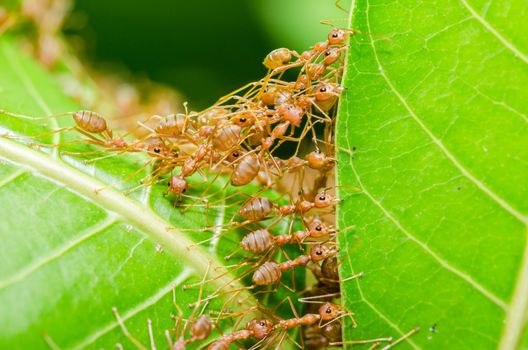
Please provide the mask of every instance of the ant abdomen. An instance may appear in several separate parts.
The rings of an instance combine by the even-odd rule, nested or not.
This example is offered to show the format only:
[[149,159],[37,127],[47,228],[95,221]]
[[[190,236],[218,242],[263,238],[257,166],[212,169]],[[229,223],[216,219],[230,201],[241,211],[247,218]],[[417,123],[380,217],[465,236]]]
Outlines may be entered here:
[[211,333],[212,329],[212,322],[208,315],[202,315],[196,319],[191,326],[190,333],[193,339],[198,340],[203,340],[209,337]]
[[246,326],[246,329],[250,330],[252,334],[252,337],[258,340],[264,339],[265,338],[271,334],[274,329],[274,324],[270,321],[266,319],[253,319],[255,320],[251,320]]
[[217,341],[215,341],[208,346],[207,349],[210,350],[230,350],[230,343],[226,342],[228,341],[219,340]]
[[339,281],[339,277],[338,268],[339,265],[336,257],[328,257],[322,262],[321,266],[321,270],[323,277],[329,280],[334,281]]
[[264,197],[255,197],[240,208],[238,212],[241,216],[251,221],[257,221],[263,219],[272,211],[273,207],[272,203],[268,198]]
[[81,129],[90,133],[98,134],[102,133],[107,130],[107,124],[105,119],[99,114],[95,112],[86,110],[84,110],[73,113],[72,117],[76,123]]
[[249,183],[257,176],[260,169],[260,164],[258,158],[251,154],[246,156],[241,160],[237,164],[231,178],[231,184],[234,186],[241,186],[245,185]]
[[181,195],[182,194],[189,188],[189,184],[188,183],[183,177],[179,176],[176,176],[172,175],[169,181],[169,188],[172,193],[177,196]]
[[273,239],[273,235],[269,231],[265,229],[260,229],[250,233],[243,237],[240,244],[243,249],[252,253],[256,254],[260,254],[265,252],[269,250],[272,246]]
[[158,134],[172,136],[178,136],[185,130],[187,122],[187,117],[182,114],[172,114],[161,118],[161,119],[158,125],[155,129]]
[[264,60],[263,63],[264,66],[269,69],[276,69],[281,67],[289,63],[292,57],[292,54],[290,50],[286,48],[280,48],[274,50],[267,55]]
[[254,273],[252,279],[255,285],[270,285],[280,280],[282,276],[282,271],[280,265],[273,261],[269,261],[260,266]]
[[221,126],[214,132],[212,142],[214,148],[220,151],[227,151],[233,147],[233,146],[237,145],[240,139],[241,130],[240,126],[233,124]]

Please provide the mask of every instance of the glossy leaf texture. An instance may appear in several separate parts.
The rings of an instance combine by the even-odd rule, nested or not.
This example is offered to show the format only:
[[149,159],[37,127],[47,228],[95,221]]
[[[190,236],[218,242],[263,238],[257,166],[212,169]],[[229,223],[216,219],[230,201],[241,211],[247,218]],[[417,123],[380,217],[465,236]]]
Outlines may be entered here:
[[[138,180],[146,176],[145,158],[119,156],[86,163],[82,159],[108,155],[104,153],[76,155],[72,152],[92,152],[97,149],[75,141],[81,137],[75,131],[45,135],[50,129],[72,125],[71,117],[65,116],[34,120],[12,117],[0,112],[0,134],[21,135],[18,139],[0,136],[0,349],[47,349],[45,337],[63,349],[98,348],[114,348],[118,341],[128,348],[133,347],[120,330],[112,311],[116,307],[128,328],[143,344],[148,345],[147,319],[151,319],[158,348],[167,347],[163,331],[174,327],[173,315],[179,315],[173,304],[173,295],[186,316],[190,313],[188,305],[196,300],[199,287],[184,289],[184,285],[200,281],[208,269],[214,275],[219,273],[223,258],[238,246],[235,232],[194,247],[192,242],[210,238],[212,233],[201,229],[228,222],[235,215],[236,205],[226,206],[222,189],[225,180],[216,182],[212,191],[220,191],[216,206],[176,207],[174,198],[162,196],[166,183],[154,187],[142,186],[128,197],[121,191],[137,186]],[[50,76],[19,50],[16,44],[4,36],[0,41],[0,110],[40,117],[76,110],[80,107],[66,98]],[[232,288],[243,287],[238,279],[228,273],[207,284],[206,296],[229,283]],[[236,299],[229,293],[230,309],[245,308],[254,303],[253,297],[243,290]],[[57,144],[62,147],[42,147],[38,144]],[[219,297],[212,302],[220,304],[225,301]],[[24,138],[24,135],[41,135],[37,138]]]
[[[342,277],[364,270],[364,279],[346,282],[342,289],[345,305],[357,314],[358,329],[347,328],[345,338],[349,340],[392,335],[397,338],[418,325],[421,330],[398,348],[405,349],[525,349],[527,345],[528,265],[527,217],[528,211],[528,100],[525,95],[528,84],[528,43],[525,1],[488,2],[471,0],[422,2],[412,1],[358,0],[352,3],[351,28],[364,32],[352,36],[344,80],[347,90],[343,93],[337,122],[338,170],[339,195],[345,200],[338,208],[339,227],[356,224],[355,236],[340,235],[341,250],[352,253],[342,265]],[[357,192],[346,186],[358,186]]]

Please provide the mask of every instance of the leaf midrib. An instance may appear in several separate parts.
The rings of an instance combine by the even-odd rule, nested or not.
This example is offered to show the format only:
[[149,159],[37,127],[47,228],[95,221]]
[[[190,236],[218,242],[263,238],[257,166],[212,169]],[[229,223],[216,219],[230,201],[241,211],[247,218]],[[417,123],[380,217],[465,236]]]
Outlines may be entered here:
[[[222,276],[219,272],[225,268],[201,247],[197,246],[180,231],[157,215],[147,206],[143,206],[103,183],[60,160],[58,149],[54,149],[53,157],[34,150],[19,143],[0,137],[0,155],[13,162],[32,169],[45,176],[64,185],[68,188],[105,209],[113,212],[119,217],[135,226],[161,245],[167,251],[176,257],[180,257],[185,261],[189,262],[195,272],[200,275],[204,275],[209,265],[209,271],[218,272],[219,278],[214,278],[212,283],[224,288],[240,289],[246,303],[252,304],[253,296],[246,291],[242,290],[243,286],[238,282],[234,282],[228,275]],[[3,45],[3,50],[20,80],[46,115],[51,115],[52,111],[19,64],[9,45]],[[54,135],[54,143],[60,143],[60,132]],[[181,254],[193,246],[193,254]],[[146,188],[146,198],[150,197],[150,189]],[[56,120],[52,117],[52,122],[56,125]],[[106,189],[100,191],[101,187]]]
[[[112,188],[107,187],[101,191],[106,185],[73,167],[63,162],[10,140],[0,137],[0,156],[14,163],[27,167],[53,181],[57,182],[104,209],[113,213],[119,218],[141,230],[155,241],[161,244],[165,250],[189,263],[190,267],[197,273],[203,276],[206,272],[206,267],[210,264],[210,271],[222,271],[223,266],[215,260],[201,247],[197,246],[178,229],[158,216],[148,207],[142,205]],[[233,284],[233,279],[229,275],[216,278],[211,282],[222,287],[229,286],[235,290],[243,287],[239,282]],[[181,254],[189,250],[189,246],[194,246],[192,254]],[[254,298],[250,295],[246,295],[249,304]]]

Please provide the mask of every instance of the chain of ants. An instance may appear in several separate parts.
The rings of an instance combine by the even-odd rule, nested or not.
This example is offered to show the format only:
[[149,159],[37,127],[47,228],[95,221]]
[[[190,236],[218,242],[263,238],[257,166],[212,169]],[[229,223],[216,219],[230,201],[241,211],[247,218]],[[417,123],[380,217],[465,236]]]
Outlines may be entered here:
[[[251,266],[241,277],[252,272],[252,288],[272,286],[275,291],[280,284],[293,291],[282,279],[284,272],[299,267],[309,267],[318,283],[304,292],[305,296],[298,300],[307,304],[307,313],[299,316],[289,297],[284,300],[290,304],[294,317],[290,319],[281,319],[271,310],[259,305],[243,313],[256,312],[263,316],[251,319],[242,329],[237,330],[239,322],[235,323],[232,332],[223,334],[218,325],[219,320],[230,318],[243,319],[243,315],[221,311],[214,320],[204,312],[211,299],[234,292],[222,292],[222,287],[206,298],[202,297],[203,286],[212,280],[203,279],[200,283],[200,295],[188,320],[177,316],[174,330],[165,332],[171,350],[185,349],[187,345],[208,339],[215,326],[222,335],[208,344],[208,350],[226,350],[242,341],[252,340],[256,343],[249,349],[279,348],[287,338],[301,348],[315,349],[348,344],[371,344],[371,350],[385,343],[384,349],[388,349],[418,331],[414,329],[396,341],[386,338],[366,340],[341,341],[341,318],[350,317],[355,327],[354,315],[333,301],[340,297],[340,283],[362,275],[340,279],[338,272],[338,250],[335,244],[336,230],[317,216],[307,216],[314,211],[324,214],[340,202],[324,187],[335,165],[333,138],[335,106],[343,89],[340,85],[347,39],[355,31],[335,28],[330,31],[326,40],[315,44],[310,50],[300,53],[284,48],[276,49],[266,56],[263,65],[270,70],[263,79],[249,84],[223,97],[211,107],[199,112],[153,117],[137,126],[148,130],[147,136],[131,141],[126,138],[136,130],[123,135],[114,135],[102,116],[90,110],[64,114],[73,116],[76,125],[47,133],[52,134],[74,129],[85,137],[78,141],[99,146],[92,161],[126,153],[145,153],[149,159],[133,176],[150,167],[150,174],[138,188],[165,182],[169,185],[166,191],[180,199],[190,198],[204,201],[204,206],[212,207],[220,201],[209,201],[203,196],[221,174],[229,174],[231,185],[236,187],[255,182],[263,186],[256,196],[248,196],[237,212],[245,221],[237,222],[234,218],[222,227],[222,236],[237,228],[276,218],[271,224],[248,233],[241,239],[240,248],[253,256],[235,267]],[[301,190],[299,198],[281,206],[259,194],[275,185],[285,174],[293,174]],[[271,229],[285,217],[299,218],[305,229],[280,235],[271,234]],[[273,260],[275,253],[287,245],[297,245],[304,251],[302,244],[309,244],[309,251],[292,259],[280,262]],[[186,192],[195,185],[188,178],[197,173],[208,185],[202,196],[191,195]],[[277,150],[285,143],[296,145],[295,155],[285,160],[275,156]],[[118,313],[114,310],[119,324],[127,337],[139,348],[146,348],[129,333]],[[298,157],[303,140],[310,140],[315,149],[303,158]],[[317,173],[311,187],[305,191],[305,173],[310,169]],[[287,331],[303,326],[303,334],[299,344]],[[283,74],[294,69],[297,73],[293,81],[287,81]],[[313,128],[320,123],[325,135],[320,140]],[[212,181],[207,179],[206,171],[216,174]],[[27,117],[4,111],[0,111],[7,115]],[[152,329],[149,322],[149,333],[153,342]]]

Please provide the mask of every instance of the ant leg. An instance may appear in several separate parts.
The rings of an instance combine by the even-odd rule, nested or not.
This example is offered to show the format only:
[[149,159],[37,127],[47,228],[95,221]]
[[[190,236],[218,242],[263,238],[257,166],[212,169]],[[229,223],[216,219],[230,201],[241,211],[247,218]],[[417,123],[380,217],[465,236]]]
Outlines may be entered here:
[[43,339],[49,347],[50,349],[55,350],[61,350],[61,349],[53,340],[47,333],[43,333],[42,335]]
[[392,343],[388,345],[381,349],[381,350],[385,350],[389,349],[393,347],[404,340],[408,338],[419,331],[420,328],[418,327],[419,326],[415,327],[410,331]]
[[299,329],[299,334],[300,334],[299,338],[301,341],[300,345],[291,335],[290,335],[286,332],[288,339],[300,349],[305,349],[304,342],[304,337],[302,328]]
[[164,334],[165,334],[166,339],[169,346],[169,349],[173,349],[174,348],[174,344],[171,337],[169,330],[165,330]]
[[[321,295],[317,295],[308,297],[299,298],[298,301],[303,303],[322,304],[326,303],[326,301],[319,301],[316,299],[332,298],[336,298],[340,297],[340,292],[335,292],[337,293],[329,293]],[[305,291],[301,292],[304,293]]]
[[[176,334],[176,338],[176,342],[178,337],[181,333],[180,332],[181,325],[183,321],[183,313],[176,301],[176,292],[175,287],[173,287],[172,292],[172,300],[173,304],[178,312],[178,316],[175,316],[175,320],[174,333]],[[169,340],[170,344],[172,341],[170,337],[170,335],[167,330],[166,332],[166,336]],[[172,347],[169,348],[172,349]]]
[[110,184],[107,185],[101,188],[95,190],[96,194],[110,187],[115,187],[115,186],[126,182],[132,179],[133,178],[145,169],[150,165],[150,161],[149,161],[126,177],[114,183]]
[[381,338],[366,340],[359,340],[345,341],[333,342],[329,343],[330,346],[334,346],[351,345],[368,344],[371,343],[375,343],[370,349],[374,349],[378,346],[383,342],[390,342],[392,341],[392,337],[387,337],[389,338]]
[[153,334],[152,326],[152,322],[149,318],[147,321],[149,337],[150,341],[151,350],[156,350],[156,347]]
[[[40,137],[50,136],[59,133],[67,131],[75,130],[77,128],[72,126],[73,127],[67,127],[58,129],[54,129],[53,131],[37,135],[30,136],[22,135],[9,135],[8,138],[13,139],[32,139]],[[45,145],[44,143],[44,146],[54,146],[52,145]]]
[[147,348],[131,335],[125,325],[118,312],[116,307],[113,307],[112,310],[114,314],[121,329],[127,338],[139,349],[143,350],[147,350]]

